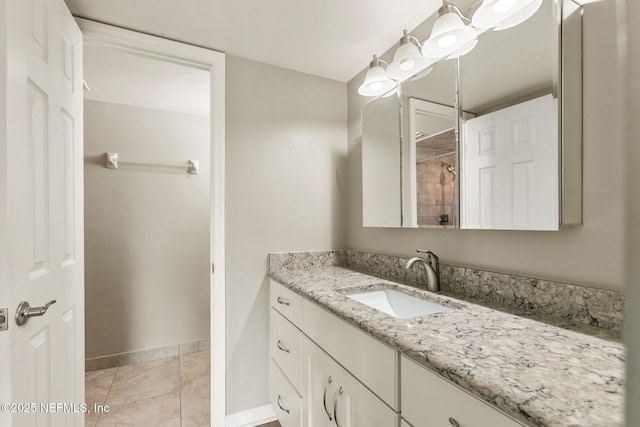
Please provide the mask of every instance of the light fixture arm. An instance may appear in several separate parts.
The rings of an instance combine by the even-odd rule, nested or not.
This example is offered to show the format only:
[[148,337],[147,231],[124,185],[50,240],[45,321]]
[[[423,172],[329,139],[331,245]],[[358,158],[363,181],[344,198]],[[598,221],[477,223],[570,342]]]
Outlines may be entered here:
[[385,66],[385,68],[389,66],[389,63],[382,59],[378,58],[378,57],[375,53],[373,56],[373,59],[370,63],[370,68],[373,68],[377,66],[380,66],[380,64],[384,64]]
[[471,20],[463,15],[459,7],[452,3],[451,3],[447,0],[443,0],[443,5],[439,10],[439,15],[441,16],[446,13],[455,13],[465,22],[470,24]]
[[408,30],[404,29],[406,30],[403,30],[403,35],[399,42],[400,45],[413,42],[419,49],[422,49],[422,45],[420,41],[414,36],[408,33]]

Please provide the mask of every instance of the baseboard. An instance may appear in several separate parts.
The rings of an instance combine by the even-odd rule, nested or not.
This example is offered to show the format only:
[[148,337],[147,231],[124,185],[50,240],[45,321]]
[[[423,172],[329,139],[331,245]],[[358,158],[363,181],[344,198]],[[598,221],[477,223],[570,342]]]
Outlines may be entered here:
[[85,360],[85,371],[87,372],[138,363],[147,362],[180,355],[184,355],[196,352],[210,350],[210,344],[209,340],[202,340],[193,342],[178,344],[162,347],[129,352],[92,358]]
[[278,420],[271,405],[267,404],[262,406],[239,412],[232,414],[226,416],[226,427],[254,427]]

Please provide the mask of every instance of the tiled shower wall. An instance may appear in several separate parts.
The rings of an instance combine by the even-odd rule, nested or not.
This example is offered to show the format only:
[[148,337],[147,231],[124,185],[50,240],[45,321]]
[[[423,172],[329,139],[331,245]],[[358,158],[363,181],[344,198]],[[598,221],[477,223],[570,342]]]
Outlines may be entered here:
[[[452,195],[454,179],[454,175],[446,170],[447,165],[456,166],[456,153],[440,157],[438,156],[455,150],[455,140],[454,131],[452,130],[416,143],[416,181],[418,226],[429,226],[452,225],[454,220],[452,209]],[[448,215],[448,223],[440,224],[439,219],[442,214]]]

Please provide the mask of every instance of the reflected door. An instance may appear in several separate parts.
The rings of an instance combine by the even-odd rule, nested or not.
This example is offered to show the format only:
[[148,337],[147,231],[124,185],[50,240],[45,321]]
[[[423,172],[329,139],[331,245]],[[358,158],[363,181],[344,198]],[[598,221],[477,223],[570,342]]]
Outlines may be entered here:
[[548,95],[468,120],[464,126],[464,153],[462,157],[462,186],[461,190],[462,228],[552,230],[559,229],[558,212],[558,157],[557,100]]

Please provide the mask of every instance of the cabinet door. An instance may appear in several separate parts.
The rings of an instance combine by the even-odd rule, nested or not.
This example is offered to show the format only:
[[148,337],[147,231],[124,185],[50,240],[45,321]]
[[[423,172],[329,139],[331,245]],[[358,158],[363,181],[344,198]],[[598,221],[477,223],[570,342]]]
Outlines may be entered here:
[[339,365],[326,353],[305,336],[302,343],[303,367],[303,391],[305,398],[303,413],[303,427],[397,427],[399,416],[388,406]]
[[305,336],[304,336],[302,346],[302,391],[305,396],[303,412],[303,427],[324,427],[335,426],[333,418],[333,404],[335,399],[337,388],[337,377],[338,367],[337,363]]
[[395,412],[381,400],[365,387],[344,369],[339,368],[338,377],[338,388],[332,410],[335,415],[337,427],[397,427],[399,424],[399,415]]

